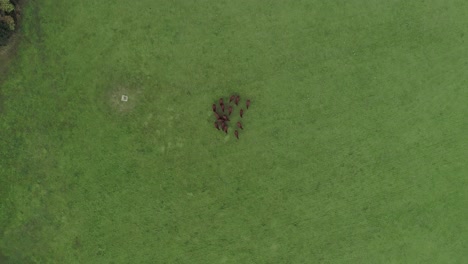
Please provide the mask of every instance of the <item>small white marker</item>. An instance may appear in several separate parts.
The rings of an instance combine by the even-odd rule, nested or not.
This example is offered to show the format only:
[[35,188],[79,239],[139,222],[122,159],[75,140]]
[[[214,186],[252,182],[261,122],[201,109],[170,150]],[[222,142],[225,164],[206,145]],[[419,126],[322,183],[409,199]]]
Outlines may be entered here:
[[127,102],[128,100],[128,96],[124,95],[122,95],[121,100],[123,102]]

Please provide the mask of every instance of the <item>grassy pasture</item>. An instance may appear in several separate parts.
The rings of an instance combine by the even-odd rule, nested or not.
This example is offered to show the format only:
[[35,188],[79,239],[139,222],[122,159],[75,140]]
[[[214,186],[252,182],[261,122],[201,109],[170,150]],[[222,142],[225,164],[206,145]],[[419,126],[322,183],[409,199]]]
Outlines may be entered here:
[[[468,2],[459,0],[373,1],[356,0],[348,1],[192,1],[81,1],[31,0],[23,10],[22,36],[18,52],[0,86],[0,263],[418,263],[464,263],[467,258],[468,118]],[[231,133],[227,137],[213,129],[211,105],[218,97],[234,92],[253,100],[238,142]],[[126,105],[117,100],[123,92],[130,97]]]

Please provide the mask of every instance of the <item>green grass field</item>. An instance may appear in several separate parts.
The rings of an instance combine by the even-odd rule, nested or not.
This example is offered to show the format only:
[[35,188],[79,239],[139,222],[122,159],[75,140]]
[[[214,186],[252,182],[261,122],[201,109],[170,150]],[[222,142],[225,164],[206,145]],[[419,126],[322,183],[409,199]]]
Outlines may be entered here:
[[[86,263],[446,263],[466,263],[468,259],[468,19],[468,2],[460,0],[324,1],[187,0],[173,1],[86,1],[30,0],[24,9],[21,42],[16,56],[0,86],[0,263]],[[252,100],[239,140],[214,130],[211,103],[234,92]],[[117,99],[124,93],[130,97],[125,105]]]

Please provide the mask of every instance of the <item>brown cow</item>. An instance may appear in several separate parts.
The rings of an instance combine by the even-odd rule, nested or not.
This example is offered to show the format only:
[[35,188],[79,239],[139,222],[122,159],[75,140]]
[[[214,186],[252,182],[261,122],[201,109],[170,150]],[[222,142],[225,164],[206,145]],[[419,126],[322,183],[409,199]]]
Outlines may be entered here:
[[240,96],[236,96],[235,101],[235,103],[237,106],[240,100]]
[[243,109],[241,109],[240,112],[240,116],[242,119],[243,115]]
[[236,129],[234,133],[236,137],[238,139],[239,139],[238,132]]
[[237,122],[237,127],[240,127],[238,128],[243,129],[243,127],[241,123],[239,122]]
[[246,108],[248,109],[250,105],[251,101],[250,103],[250,100],[247,100],[246,103]]

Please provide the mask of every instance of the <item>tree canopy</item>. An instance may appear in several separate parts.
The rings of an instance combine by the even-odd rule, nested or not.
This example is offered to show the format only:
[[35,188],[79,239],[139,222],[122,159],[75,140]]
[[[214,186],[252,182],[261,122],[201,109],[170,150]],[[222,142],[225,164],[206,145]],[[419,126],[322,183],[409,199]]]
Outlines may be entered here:
[[9,0],[0,0],[0,45],[5,45],[7,40],[15,29],[16,28],[15,11],[15,5]]
[[15,7],[14,6],[10,1],[11,0],[0,0],[0,11],[2,11],[6,13],[10,13],[14,11]]

